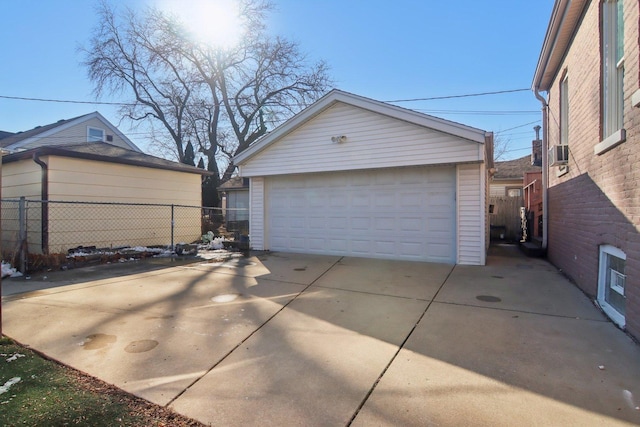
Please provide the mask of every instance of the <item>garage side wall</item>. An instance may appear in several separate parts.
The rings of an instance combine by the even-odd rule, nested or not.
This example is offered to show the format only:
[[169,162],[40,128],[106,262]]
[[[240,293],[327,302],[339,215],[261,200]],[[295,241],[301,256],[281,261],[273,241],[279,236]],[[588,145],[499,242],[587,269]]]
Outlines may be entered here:
[[483,164],[466,164],[457,166],[457,196],[458,250],[457,259],[458,264],[475,265],[484,265],[486,260],[485,249],[485,188],[483,184],[484,176]]
[[[30,159],[2,165],[2,199],[17,199],[22,198],[41,200],[42,182],[42,168]],[[8,202],[3,204],[1,224],[2,236],[2,251],[17,251],[16,242],[19,242],[19,232],[20,228],[17,202]],[[41,209],[34,208],[30,210],[27,217],[31,223],[38,226],[32,227],[35,231],[28,233],[28,248],[41,248],[42,236],[39,225],[41,214]],[[4,257],[8,255],[3,253]]]
[[[66,252],[69,248],[95,245],[99,247],[135,245],[166,245],[171,243],[171,209],[168,205],[201,206],[201,176],[197,174],[78,159],[49,156],[45,159],[49,172],[49,201],[63,201],[137,203],[147,206],[113,205],[50,204],[48,212],[49,253]],[[202,233],[201,208],[175,208],[175,224],[180,233],[178,242],[191,242],[199,239]],[[152,204],[159,204],[165,206],[148,206]]]
[[265,248],[265,192],[264,177],[254,177],[250,179],[250,218],[249,222],[250,232],[250,243],[252,248],[256,250],[264,250]]

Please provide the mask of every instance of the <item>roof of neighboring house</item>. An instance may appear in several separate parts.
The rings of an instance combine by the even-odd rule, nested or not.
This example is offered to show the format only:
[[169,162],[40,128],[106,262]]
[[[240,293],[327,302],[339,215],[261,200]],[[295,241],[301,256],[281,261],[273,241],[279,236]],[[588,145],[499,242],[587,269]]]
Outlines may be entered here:
[[[8,137],[15,134],[13,132],[1,131],[0,132],[0,140]],[[0,144],[0,148],[2,146],[1,142]]]
[[6,155],[2,157],[2,163],[8,163],[45,156],[57,156],[137,166],[205,175],[211,175],[211,172],[192,166],[156,157],[146,154],[118,147],[107,143],[100,142],[98,143],[86,143],[70,145],[45,146]]
[[439,118],[422,113],[339,90],[334,88],[317,101],[263,137],[234,157],[234,162],[238,164],[245,161],[259,153],[284,136],[290,133],[332,106],[340,102],[428,128],[481,144],[484,144],[491,133],[455,122]]
[[37,127],[27,131],[10,134],[5,137],[0,137],[0,147],[13,150],[18,149],[40,138],[44,138],[64,129],[98,117],[113,133],[118,135],[122,139],[134,150],[141,152],[139,148],[106,119],[98,111],[91,113],[69,119],[58,120],[57,122]]
[[588,0],[556,0],[553,9],[537,65],[532,85],[532,89],[537,90],[548,91],[557,74],[566,52],[569,46],[586,10],[586,6],[590,3]]
[[248,178],[238,177],[240,176],[234,176],[224,183],[218,187],[218,191],[225,191],[244,190],[249,188],[249,182]]
[[495,162],[496,171],[493,177],[496,180],[514,180],[523,179],[525,173],[528,172],[540,171],[543,169],[539,166],[533,166],[531,163],[531,156],[527,155],[517,159],[506,161],[501,161]]

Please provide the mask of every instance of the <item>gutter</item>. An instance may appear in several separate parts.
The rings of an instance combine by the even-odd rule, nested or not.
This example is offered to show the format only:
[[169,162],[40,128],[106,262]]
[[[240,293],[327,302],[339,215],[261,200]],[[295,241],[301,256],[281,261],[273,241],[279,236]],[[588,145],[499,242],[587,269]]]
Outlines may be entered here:
[[534,91],[535,97],[541,102],[542,108],[542,127],[543,131],[542,142],[542,187],[543,227],[542,250],[546,251],[548,243],[548,184],[549,180],[548,173],[548,112],[549,106],[546,99],[539,93],[539,88],[535,86]]
[[40,166],[42,170],[41,185],[41,234],[42,238],[41,247],[43,254],[48,254],[48,222],[49,217],[48,212],[48,200],[49,196],[48,191],[48,165],[40,159],[38,153],[34,151],[32,158],[34,162]]

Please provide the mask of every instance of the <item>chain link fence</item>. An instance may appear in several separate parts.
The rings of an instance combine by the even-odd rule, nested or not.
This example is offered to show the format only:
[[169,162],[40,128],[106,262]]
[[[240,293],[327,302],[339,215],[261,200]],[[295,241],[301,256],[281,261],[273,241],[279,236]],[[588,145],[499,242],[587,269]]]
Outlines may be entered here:
[[200,242],[203,235],[211,232],[216,236],[237,237],[248,234],[248,221],[237,221],[237,217],[248,218],[248,209],[228,209],[194,206],[156,204],[79,202],[33,200],[23,199],[1,199],[2,258],[24,272],[28,269],[27,262],[36,258],[66,257],[71,252],[84,249],[116,251],[123,248],[140,247],[163,247],[173,250],[179,244],[190,244]]

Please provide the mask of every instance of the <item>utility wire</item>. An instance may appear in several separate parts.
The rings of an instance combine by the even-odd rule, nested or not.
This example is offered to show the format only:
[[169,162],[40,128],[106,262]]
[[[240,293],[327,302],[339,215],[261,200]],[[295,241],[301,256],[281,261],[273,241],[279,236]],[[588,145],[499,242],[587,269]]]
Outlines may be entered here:
[[61,103],[84,104],[105,105],[109,105],[128,106],[134,104],[128,103],[109,102],[91,101],[63,100],[55,99],[34,98],[0,95],[0,98],[5,99],[19,100],[28,101],[51,102],[56,103]]
[[541,120],[538,120],[534,121],[520,125],[513,127],[505,129],[495,132],[496,134],[516,129],[533,124],[541,122],[539,121]]
[[[6,99],[28,101],[60,103],[82,104],[97,105],[133,106],[137,104],[130,103],[116,102],[94,101],[67,100],[59,99],[41,98],[0,95],[0,99]],[[481,96],[516,92],[527,91],[531,89],[510,89],[512,90],[507,90],[468,94],[419,98],[382,101],[392,103],[434,100],[449,99]],[[297,106],[304,106],[301,104],[294,104]]]
[[516,89],[497,91],[478,93],[445,96],[433,97],[418,98],[406,99],[393,100],[383,101],[384,102],[395,103],[433,100],[450,99],[455,98],[472,97],[490,95],[528,91],[532,90],[529,88],[524,88],[520,89]]

